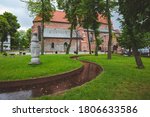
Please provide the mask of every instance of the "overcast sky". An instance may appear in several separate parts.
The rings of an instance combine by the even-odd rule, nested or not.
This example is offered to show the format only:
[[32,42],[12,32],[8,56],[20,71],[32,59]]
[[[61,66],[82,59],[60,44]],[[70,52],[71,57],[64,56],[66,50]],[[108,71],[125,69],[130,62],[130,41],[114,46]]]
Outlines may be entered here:
[[[30,16],[30,15],[27,9],[27,8],[26,4],[22,2],[19,0],[0,0],[0,14],[3,14],[5,11],[10,12],[16,16],[17,16],[17,19],[21,26],[20,29],[25,30],[29,28],[31,28],[33,19],[35,18],[31,17]],[[118,18],[118,15],[116,14],[114,14],[114,17],[112,19],[114,26],[115,29],[119,29],[120,24],[119,23],[116,19]]]
[[30,28],[32,25],[32,23],[33,17],[29,17],[29,12],[28,12],[26,4],[22,2],[19,0],[0,0],[0,14],[3,14],[5,11],[10,12],[16,16],[17,16],[17,19],[21,26],[20,29],[24,29],[22,30]]

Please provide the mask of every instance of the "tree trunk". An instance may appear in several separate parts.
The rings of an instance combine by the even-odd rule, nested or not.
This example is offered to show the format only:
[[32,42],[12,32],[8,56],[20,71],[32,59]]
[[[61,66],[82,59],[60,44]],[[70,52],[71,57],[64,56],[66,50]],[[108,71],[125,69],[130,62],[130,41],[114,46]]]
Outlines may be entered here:
[[91,54],[91,47],[89,34],[89,29],[87,27],[87,34],[88,38],[89,50],[89,54]]
[[109,8],[110,0],[106,0],[107,9],[106,13],[107,11],[108,23],[109,34],[108,47],[108,54],[107,58],[110,59],[111,59],[112,56],[111,55],[112,53],[111,52],[112,38],[112,28],[111,23],[110,12]]
[[98,42],[97,44],[98,41],[97,40],[96,31],[94,31],[96,44],[95,51],[95,56],[98,56]]
[[[41,25],[42,29],[41,30],[41,55],[44,55],[44,15],[42,12],[42,18]],[[43,13],[44,9],[44,4],[43,0],[41,0],[42,4],[42,11]]]
[[140,54],[138,51],[139,50],[134,47],[133,50],[133,52],[137,66],[137,68],[142,69],[144,68],[143,62],[142,62]]
[[1,41],[1,54],[3,51],[3,41]]
[[69,54],[71,45],[72,43],[72,41],[73,29],[71,25],[70,34],[70,41],[66,51],[66,54]]
[[131,48],[130,46],[128,56],[131,56],[132,52],[131,53]]
[[77,46],[76,44],[76,53],[77,55],[79,50],[78,47],[78,38],[76,41]]
[[95,51],[95,56],[98,56],[98,46],[96,44]]
[[78,54],[79,50],[78,37],[78,31],[76,29],[76,38],[77,36],[76,43],[76,54]]
[[44,55],[44,24],[42,23],[41,36],[41,55]]

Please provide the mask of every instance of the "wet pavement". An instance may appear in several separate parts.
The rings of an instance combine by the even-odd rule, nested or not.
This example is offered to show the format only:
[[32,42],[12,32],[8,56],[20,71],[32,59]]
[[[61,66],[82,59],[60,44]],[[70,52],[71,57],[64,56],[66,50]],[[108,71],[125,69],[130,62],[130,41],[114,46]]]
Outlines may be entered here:
[[59,75],[59,78],[57,77],[52,80],[38,83],[33,83],[32,85],[32,81],[30,81],[30,85],[22,85],[20,86],[16,84],[16,86],[13,86],[9,85],[6,87],[0,87],[0,100],[23,100],[30,99],[36,97],[40,97],[40,96],[52,94],[60,92],[66,90],[70,89],[73,87],[79,86],[93,79],[102,72],[102,68],[98,65],[94,63],[83,61],[82,60],[83,66],[83,68],[81,69],[75,74],[70,73],[70,74],[66,76],[66,75]]

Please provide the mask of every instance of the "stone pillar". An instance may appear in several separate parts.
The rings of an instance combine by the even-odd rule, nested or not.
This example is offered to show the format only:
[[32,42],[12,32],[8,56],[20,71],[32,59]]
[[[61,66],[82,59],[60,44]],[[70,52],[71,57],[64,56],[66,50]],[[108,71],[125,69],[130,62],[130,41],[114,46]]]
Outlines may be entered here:
[[40,51],[40,47],[38,38],[36,33],[34,33],[32,34],[31,43],[31,62],[28,64],[40,64],[40,58],[39,60]]

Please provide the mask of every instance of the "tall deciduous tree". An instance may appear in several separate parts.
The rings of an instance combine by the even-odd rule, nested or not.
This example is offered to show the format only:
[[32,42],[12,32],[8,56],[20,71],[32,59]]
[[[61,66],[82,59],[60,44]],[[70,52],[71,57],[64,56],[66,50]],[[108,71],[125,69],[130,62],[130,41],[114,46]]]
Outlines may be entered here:
[[19,49],[22,50],[23,50],[29,47],[29,39],[27,37],[27,31],[21,30],[19,32],[18,30],[19,36]]
[[82,0],[57,0],[59,8],[63,9],[65,11],[66,15],[66,17],[71,25],[70,28],[70,41],[67,47],[66,55],[67,54],[69,54],[70,49],[72,41],[73,30],[77,28],[76,27],[78,23],[78,19],[77,10],[81,1]]
[[14,44],[13,48],[16,49],[21,50],[29,48],[31,39],[31,29],[30,27],[27,31],[23,30],[20,30],[16,32],[14,37],[13,37],[15,41]]
[[[104,5],[103,7],[104,3],[103,0],[82,0],[80,4],[81,4],[80,7],[80,18],[82,21],[81,20],[82,24],[81,25],[85,28],[87,29],[87,33],[88,31],[88,29],[92,29],[94,31],[95,39],[96,46],[95,50],[95,54],[96,56],[98,55],[99,41],[100,43],[99,38],[99,32],[100,22],[98,20],[98,16],[99,14],[104,12]],[[89,43],[89,51],[90,49],[90,41]]]
[[[32,29],[30,27],[26,32],[26,37],[29,42],[30,45],[31,42],[31,37]],[[29,45],[28,44],[28,46],[29,46]]]
[[42,18],[41,23],[41,53],[43,56],[44,52],[44,37],[43,39],[44,33],[44,23],[48,21],[50,21],[50,20],[52,17],[53,12],[55,9],[54,5],[52,3],[53,0],[20,0],[27,3],[28,7],[28,9],[31,13],[31,15],[37,16],[37,15],[41,17]]
[[11,37],[11,50],[14,45],[15,47],[15,39],[14,41],[15,37],[14,39],[15,35],[15,33],[16,33],[18,28],[20,28],[20,24],[19,24],[16,16],[11,13],[7,12],[6,12],[3,14],[10,26],[9,30],[7,30],[7,34],[8,32]]
[[100,10],[101,8],[102,10],[105,9],[105,11],[103,12],[99,12],[107,18],[108,28],[109,35],[108,46],[108,51],[107,58],[110,59],[112,58],[112,28],[111,17],[111,13],[117,5],[117,0],[102,0],[102,2],[100,2],[101,4]]
[[1,45],[2,43],[1,47],[1,51],[3,51],[3,43],[7,38],[8,35],[12,36],[11,37],[11,49],[14,45],[14,40],[15,42],[14,38],[15,34],[17,31],[17,30],[20,26],[20,25],[17,20],[17,17],[11,13],[7,12],[5,12],[2,16],[1,14],[2,21],[1,19],[1,24],[3,22],[4,23],[1,28],[2,31],[0,32],[1,34],[1,43],[2,41]]
[[111,19],[110,6],[110,0],[106,0],[106,14],[108,21],[108,26],[109,34],[108,47],[108,59],[111,59],[111,53],[112,39],[112,28]]
[[7,37],[7,32],[10,28],[10,26],[6,19],[3,15],[0,15],[0,39],[1,45],[0,46],[1,46],[0,50],[1,50],[2,53],[3,51],[3,44],[5,40]]
[[123,15],[122,26],[125,27],[126,31],[126,35],[127,34],[129,38],[127,38],[131,43],[132,48],[136,63],[138,68],[144,68],[144,66],[140,56],[140,52],[139,54],[138,49],[144,47],[148,46],[148,43],[150,39],[150,37],[145,37],[145,35],[147,35],[149,33],[150,29],[149,24],[150,26],[150,2],[149,2],[146,0],[118,0],[119,2],[119,10],[122,15]]
[[83,2],[85,2],[86,1],[82,1],[81,0],[80,5],[78,8],[78,12],[79,22],[82,27],[86,29],[87,33],[89,48],[89,54],[91,54],[91,49],[90,36],[89,31],[90,33],[89,29],[90,31],[90,22],[91,14],[89,14],[87,9],[89,9],[89,6]]
[[122,32],[120,36],[117,40],[120,46],[126,49],[130,49],[129,50],[128,56],[131,56],[132,52],[131,53],[132,46],[131,39],[129,39],[130,37],[131,36],[127,33],[128,29],[127,31],[127,26],[124,25]]

